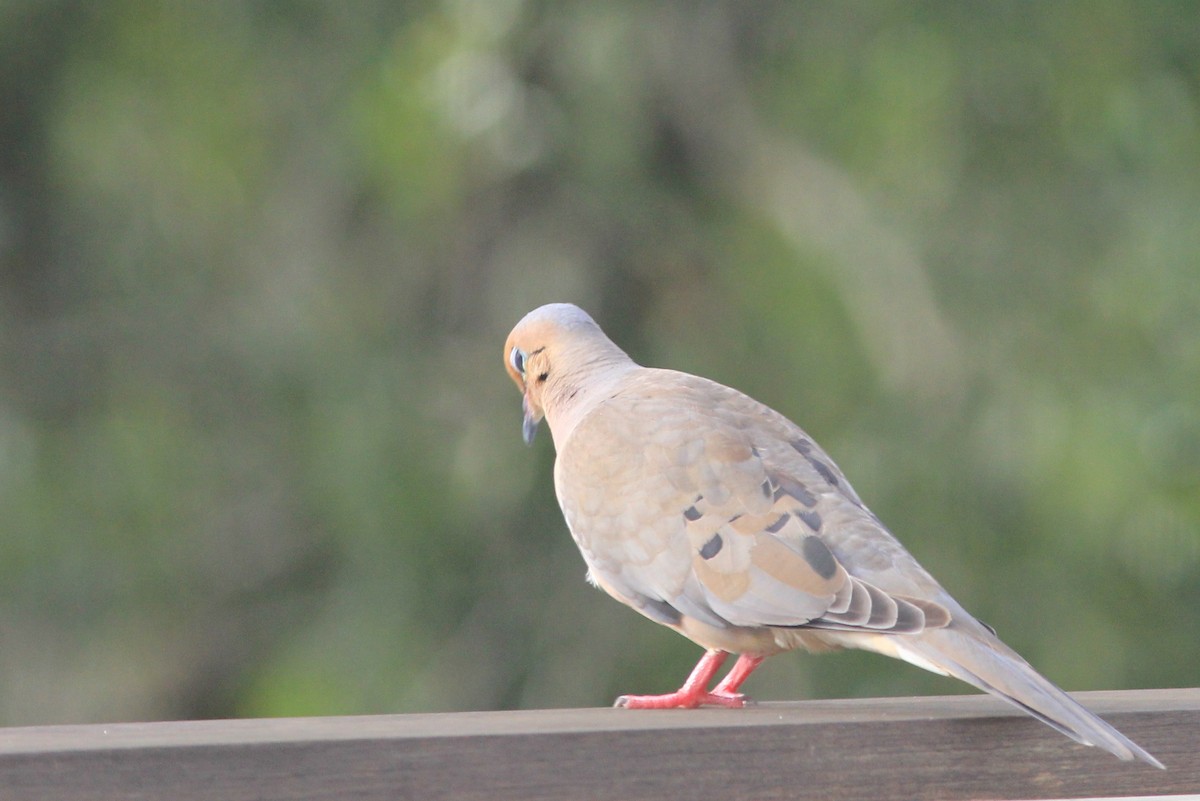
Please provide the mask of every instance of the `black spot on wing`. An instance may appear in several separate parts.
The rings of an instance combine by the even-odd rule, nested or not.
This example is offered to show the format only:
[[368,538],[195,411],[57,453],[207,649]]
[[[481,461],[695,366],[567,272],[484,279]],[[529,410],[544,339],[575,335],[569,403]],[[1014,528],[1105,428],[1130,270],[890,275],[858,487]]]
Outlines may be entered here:
[[786,525],[790,518],[789,513],[785,513],[780,516],[776,522],[766,527],[765,531],[773,534],[778,532]]
[[788,443],[806,459],[819,474],[830,484],[834,486],[838,486],[839,480],[827,464],[812,455],[814,447],[813,443],[804,437],[800,437]]
[[765,498],[771,499],[773,494],[773,489],[771,483],[769,479],[762,481],[760,488]]
[[840,482],[829,466],[822,461],[811,457],[806,457],[815,470],[830,484],[836,487]]
[[699,519],[703,514],[693,505],[683,511],[683,515],[687,521],[694,521]]
[[822,523],[822,518],[818,512],[809,510],[810,511],[797,511],[798,517],[814,532],[819,531]]
[[829,549],[821,539],[815,536],[806,536],[802,544],[802,552],[805,559],[814,570],[824,579],[828,579],[834,576],[837,571],[837,561]]
[[723,546],[723,541],[719,533],[715,535],[700,548],[699,553],[702,558],[706,560],[712,559],[719,553]]
[[785,495],[791,497],[807,507],[814,507],[817,502],[817,497],[801,483],[789,477],[781,476],[775,479],[776,487],[773,499],[778,500]]

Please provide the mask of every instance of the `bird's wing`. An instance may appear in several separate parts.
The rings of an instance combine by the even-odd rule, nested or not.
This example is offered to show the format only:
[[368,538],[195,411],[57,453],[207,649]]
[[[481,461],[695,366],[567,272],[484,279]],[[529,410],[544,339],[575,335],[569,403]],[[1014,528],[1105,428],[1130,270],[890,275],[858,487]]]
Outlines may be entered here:
[[[831,460],[797,428],[770,410],[719,384],[669,371],[644,370],[618,395],[583,420],[563,448],[556,466],[556,485],[567,520],[598,584],[662,623],[679,613],[718,627],[793,627],[909,633],[947,624],[950,614],[937,601],[917,593],[894,592],[879,582],[856,575],[845,554],[856,556],[829,539],[831,530],[854,531],[857,546],[869,548],[872,532],[880,537],[874,556],[878,575],[886,578],[883,555],[907,554],[861,503]],[[920,582],[910,577],[894,585],[919,591]],[[916,562],[888,557],[894,572]]]

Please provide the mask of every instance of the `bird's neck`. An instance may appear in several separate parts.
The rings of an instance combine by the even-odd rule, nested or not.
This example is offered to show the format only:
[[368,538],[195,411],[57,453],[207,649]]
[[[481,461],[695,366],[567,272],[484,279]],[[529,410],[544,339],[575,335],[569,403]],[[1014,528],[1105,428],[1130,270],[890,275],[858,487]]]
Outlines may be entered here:
[[615,353],[602,353],[586,360],[581,360],[573,370],[550,378],[544,393],[544,407],[556,450],[560,450],[577,425],[593,410],[616,392],[629,374],[641,368],[624,353],[614,347]]

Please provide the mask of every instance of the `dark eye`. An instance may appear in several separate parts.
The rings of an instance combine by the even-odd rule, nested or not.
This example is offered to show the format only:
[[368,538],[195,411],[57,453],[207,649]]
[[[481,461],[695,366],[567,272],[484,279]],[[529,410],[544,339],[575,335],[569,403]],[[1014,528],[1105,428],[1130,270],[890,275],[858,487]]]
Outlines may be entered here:
[[515,371],[519,374],[523,376],[525,372],[525,353],[515,346],[510,353],[510,363]]

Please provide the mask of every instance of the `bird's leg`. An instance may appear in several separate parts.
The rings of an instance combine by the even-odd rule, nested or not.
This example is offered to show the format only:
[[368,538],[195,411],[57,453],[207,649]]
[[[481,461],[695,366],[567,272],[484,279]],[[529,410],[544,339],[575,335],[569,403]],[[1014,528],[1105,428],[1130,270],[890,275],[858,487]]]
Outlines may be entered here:
[[[745,696],[737,692],[741,685],[760,664],[764,661],[765,657],[746,654],[741,654],[733,667],[719,684],[709,693],[712,697],[730,699],[727,705],[736,706],[743,706],[746,700]],[[736,699],[737,703],[731,703]]]
[[763,658],[741,656],[730,674],[712,693],[707,688],[713,677],[728,657],[728,652],[711,649],[705,653],[681,688],[675,692],[663,695],[629,695],[618,697],[614,706],[632,709],[693,708],[704,705],[716,705],[730,707],[742,707],[746,701],[743,695],[734,692]]

